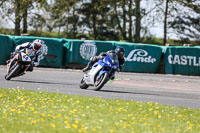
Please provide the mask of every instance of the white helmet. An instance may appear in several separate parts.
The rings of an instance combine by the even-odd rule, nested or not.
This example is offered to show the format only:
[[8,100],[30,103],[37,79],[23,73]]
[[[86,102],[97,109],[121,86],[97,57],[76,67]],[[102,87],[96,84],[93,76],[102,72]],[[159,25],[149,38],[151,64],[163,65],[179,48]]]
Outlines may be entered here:
[[34,50],[34,51],[38,51],[44,43],[44,41],[42,40],[37,39],[33,41],[32,46]]
[[37,39],[33,41],[33,43],[37,43],[44,44],[45,42],[43,40]]

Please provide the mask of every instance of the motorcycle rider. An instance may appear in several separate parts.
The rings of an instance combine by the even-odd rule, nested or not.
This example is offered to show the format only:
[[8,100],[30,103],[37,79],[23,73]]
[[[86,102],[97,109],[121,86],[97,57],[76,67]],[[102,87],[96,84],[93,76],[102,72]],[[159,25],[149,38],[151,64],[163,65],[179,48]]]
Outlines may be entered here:
[[[44,58],[44,55],[47,55],[48,48],[43,40],[37,39],[32,42],[27,42],[17,46],[15,50],[14,55],[18,52],[22,51],[20,50],[24,50],[26,49],[31,56],[32,59],[34,59],[31,65],[27,70],[28,71],[33,71],[33,67],[36,66],[38,66],[40,61],[40,60]],[[25,50],[24,52],[26,52]]]
[[[103,59],[106,57],[106,53],[114,53],[118,56],[119,66],[118,70],[117,70],[118,72],[121,71],[123,64],[124,66],[125,58],[124,60],[125,53],[125,49],[123,47],[119,46],[114,50],[112,50],[105,52],[100,53],[100,54],[99,56],[95,56],[91,57],[89,62],[87,66],[83,69],[83,72],[85,72],[89,70],[90,70],[94,63],[95,64],[98,60]],[[111,78],[114,79],[114,78],[115,77]]]

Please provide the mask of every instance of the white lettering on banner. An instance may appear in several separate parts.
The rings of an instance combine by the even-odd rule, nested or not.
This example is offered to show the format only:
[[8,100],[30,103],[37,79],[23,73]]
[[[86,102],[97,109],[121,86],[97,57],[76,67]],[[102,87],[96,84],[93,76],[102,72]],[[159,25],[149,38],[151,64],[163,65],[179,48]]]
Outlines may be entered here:
[[80,54],[83,59],[88,60],[93,56],[95,56],[97,52],[97,48],[95,44],[95,42],[91,41],[83,41],[85,42],[81,44],[80,49]]
[[130,61],[128,62],[132,61],[137,62],[152,63],[156,62],[156,58],[152,58],[152,56],[148,56],[148,52],[142,49],[135,49],[131,51],[127,57],[125,57],[125,61]]
[[174,55],[169,55],[168,58],[169,65],[170,64],[184,65],[195,66],[200,66],[200,57],[192,56],[188,56],[184,55],[180,56],[181,55],[176,55],[172,56]]

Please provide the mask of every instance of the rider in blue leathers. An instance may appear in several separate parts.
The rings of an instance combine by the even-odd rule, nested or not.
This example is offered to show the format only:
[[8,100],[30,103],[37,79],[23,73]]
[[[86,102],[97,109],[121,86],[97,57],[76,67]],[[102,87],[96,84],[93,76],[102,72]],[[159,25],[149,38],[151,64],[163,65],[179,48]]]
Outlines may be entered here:
[[98,56],[91,57],[91,58],[88,64],[83,70],[83,72],[85,72],[89,70],[90,70],[93,65],[94,64],[100,59],[102,59],[106,57],[106,53],[114,53],[118,56],[119,66],[118,72],[121,71],[123,64],[124,66],[125,58],[124,60],[125,53],[125,49],[122,47],[118,47],[114,50],[112,50],[105,52],[100,53],[100,55]]

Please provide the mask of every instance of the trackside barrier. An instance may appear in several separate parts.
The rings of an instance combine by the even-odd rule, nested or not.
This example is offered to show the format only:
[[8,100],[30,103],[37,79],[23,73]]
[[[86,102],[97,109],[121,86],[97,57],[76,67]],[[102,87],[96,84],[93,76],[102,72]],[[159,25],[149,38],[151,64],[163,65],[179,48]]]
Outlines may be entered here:
[[14,36],[15,47],[20,44],[27,42],[31,42],[36,39],[40,39],[44,41],[45,41],[46,44],[48,48],[48,52],[47,57],[46,55],[42,61],[41,59],[40,66],[50,67],[54,67],[59,68],[63,66],[63,57],[64,53],[63,51],[64,49],[63,44],[68,40],[64,39],[49,38],[37,37],[33,37],[27,36],[29,37],[19,36]]
[[120,46],[124,47],[126,52],[125,55],[125,63],[122,69],[122,71],[131,72],[138,72],[153,73],[157,73],[159,70],[160,62],[164,47],[155,45],[146,44],[130,43],[122,42],[118,42],[114,45],[116,46]]
[[125,42],[107,41],[83,40],[62,39],[52,38],[21,36],[0,35],[0,65],[5,65],[7,60],[10,58],[10,53],[14,50],[17,45],[27,42],[31,42],[36,39],[44,40],[48,47],[48,53],[40,63],[40,66],[49,67],[65,67],[70,64],[75,64],[74,68],[78,68],[81,65],[86,65],[89,61],[92,56],[98,55],[102,52],[105,52],[109,50],[114,50],[117,46],[121,46],[125,48],[126,53],[125,54],[125,63],[121,71],[128,72],[137,72],[152,73],[156,73],[160,72],[161,66],[164,65],[164,73],[168,74],[172,74],[193,75],[200,76],[200,46],[190,47],[170,46],[170,47],[154,45],[146,44],[129,43]]
[[114,49],[114,42],[99,41],[85,40],[67,40],[68,42],[64,44],[65,50],[66,51],[64,57],[64,65],[66,65],[70,63],[87,64],[92,56],[98,55],[102,52],[105,52],[109,50]]
[[0,65],[5,65],[7,60],[10,58],[10,53],[13,51],[14,47],[14,42],[11,36],[5,35],[0,35]]
[[165,73],[168,74],[178,74],[189,75],[193,75],[200,76],[200,47],[167,47],[165,54],[165,61],[164,59],[165,65]]

